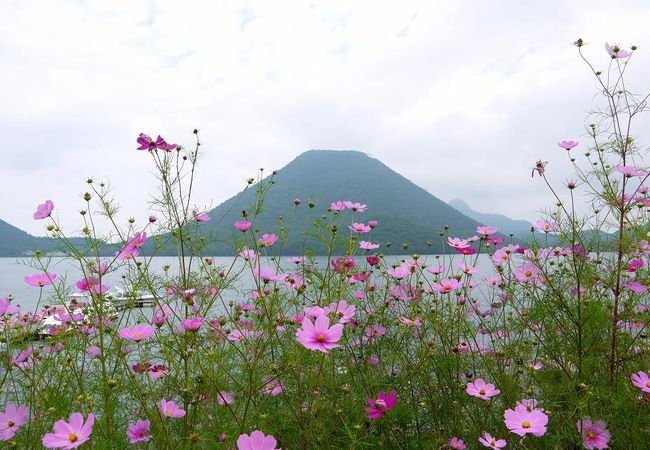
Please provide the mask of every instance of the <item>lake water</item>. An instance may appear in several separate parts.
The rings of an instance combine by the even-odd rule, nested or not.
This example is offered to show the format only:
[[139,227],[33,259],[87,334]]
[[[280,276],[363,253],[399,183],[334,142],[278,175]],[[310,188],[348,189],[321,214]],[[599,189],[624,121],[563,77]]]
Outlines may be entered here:
[[[0,258],[0,298],[10,295],[14,297],[13,303],[21,306],[24,311],[33,311],[38,303],[39,288],[27,284],[24,280],[24,276],[41,272],[33,267],[34,260],[30,258]],[[73,287],[75,282],[82,278],[82,273],[74,264],[73,260],[60,257],[52,257],[48,271],[56,273],[59,278],[65,278],[67,285]],[[454,274],[458,271],[456,264],[464,259],[461,255],[453,255],[453,261],[450,265],[449,255],[441,255],[437,261],[434,255],[420,256],[420,261],[424,261],[433,266],[443,264],[447,267],[453,266]],[[171,265],[170,273],[177,273],[173,270],[178,264],[178,257],[153,257],[150,264],[150,272],[163,274],[163,266]],[[492,265],[488,255],[479,255],[474,265],[480,270],[479,279],[494,273]],[[107,274],[103,279],[103,283],[113,286],[122,286],[121,272],[117,271]],[[245,271],[238,286],[245,291],[254,287],[254,282],[250,271]],[[214,265],[229,267],[233,262],[233,257],[214,257]],[[295,265],[287,261],[287,258],[281,258],[281,267],[286,271],[295,271]],[[327,257],[316,257],[312,260],[317,267],[324,268],[327,264]],[[398,263],[403,259],[410,259],[410,256],[387,256],[386,261],[393,263]],[[47,298],[53,294],[52,286],[46,286],[43,293],[44,297],[40,304],[47,303]],[[243,259],[238,258],[233,270],[241,269],[244,263]],[[272,261],[262,259],[262,265],[271,265]],[[363,257],[359,255],[356,259],[357,263],[363,262]],[[239,300],[236,292],[232,292],[233,300]],[[477,257],[474,255],[469,261],[473,261]]]

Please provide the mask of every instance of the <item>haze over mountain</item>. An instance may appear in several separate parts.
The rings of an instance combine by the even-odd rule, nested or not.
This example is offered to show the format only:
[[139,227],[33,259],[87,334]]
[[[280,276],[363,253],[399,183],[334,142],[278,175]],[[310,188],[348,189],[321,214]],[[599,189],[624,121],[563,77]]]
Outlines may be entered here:
[[529,221],[512,219],[504,215],[492,213],[484,213],[473,210],[466,202],[460,199],[453,199],[448,202],[448,204],[463,214],[479,222],[484,225],[497,227],[502,234],[509,234],[511,233],[516,236],[524,235],[529,233],[532,225]]

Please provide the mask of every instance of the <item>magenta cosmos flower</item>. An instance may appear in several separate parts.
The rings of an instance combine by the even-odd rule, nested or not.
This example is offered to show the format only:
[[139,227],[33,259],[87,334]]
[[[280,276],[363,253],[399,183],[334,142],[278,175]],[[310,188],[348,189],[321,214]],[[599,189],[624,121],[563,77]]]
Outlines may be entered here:
[[322,352],[326,352],[334,348],[341,347],[337,342],[342,338],[343,325],[338,323],[329,328],[330,318],[324,314],[316,318],[313,324],[310,319],[306,318],[302,321],[302,328],[296,330],[296,339],[306,348],[312,350],[317,350]]
[[77,288],[82,291],[86,291],[94,293],[101,293],[101,294],[105,293],[109,290],[109,286],[100,283],[100,281],[98,277],[91,276],[80,280],[76,283]]
[[117,258],[121,260],[127,260],[131,259],[139,254],[139,250],[145,242],[147,236],[146,232],[138,232],[129,240],[125,246],[121,251],[117,253]]
[[44,219],[50,216],[53,210],[54,206],[53,202],[50,200],[46,200],[45,203],[38,205],[36,211],[34,212],[33,217],[35,220],[39,220]]
[[463,440],[456,437],[452,437],[448,443],[448,444],[452,449],[459,450],[464,450],[467,448],[466,445]]
[[604,449],[608,447],[608,442],[610,438],[610,434],[606,427],[604,420],[599,420],[594,423],[593,424],[589,416],[580,421],[577,422],[577,430],[582,435],[583,441],[583,446],[588,449]]
[[55,422],[53,429],[54,433],[47,433],[42,439],[43,446],[49,449],[54,448],[60,448],[65,450],[77,448],[89,439],[91,433],[95,418],[92,413],[88,414],[85,424],[81,413],[77,412],[70,415],[68,422],[61,420]]
[[44,273],[40,273],[27,276],[24,277],[25,282],[30,285],[34,286],[41,287],[52,284],[57,278],[57,274],[46,272]]
[[644,371],[639,371],[639,372],[632,374],[631,377],[634,386],[642,390],[642,392],[650,394],[650,377]]
[[246,232],[247,231],[251,228],[252,224],[251,222],[244,220],[242,221],[238,221],[234,223],[234,227],[238,230],[242,232]]
[[129,426],[127,433],[127,435],[131,444],[147,441],[154,437],[148,433],[150,428],[150,420],[141,420],[139,419],[136,423]]
[[123,338],[128,340],[137,342],[143,340],[147,339],[154,335],[155,331],[155,327],[151,325],[139,324],[131,328],[124,328],[118,331],[118,335]]
[[482,437],[479,437],[479,442],[485,447],[491,448],[495,450],[498,450],[505,447],[507,444],[506,440],[500,439],[495,438],[488,433],[484,431]]
[[178,418],[186,416],[186,411],[180,408],[176,403],[172,401],[168,401],[162,398],[159,404],[161,413],[166,417],[174,418]]
[[14,404],[7,404],[4,411],[0,413],[0,440],[5,441],[11,439],[17,433],[21,426],[25,424],[29,413],[28,407],[24,405],[18,406]]
[[539,437],[543,436],[547,430],[548,416],[538,409],[534,409],[530,411],[522,404],[518,404],[514,410],[508,408],[504,413],[504,421],[506,426],[511,432],[523,437],[528,434]]
[[568,140],[562,140],[557,144],[560,148],[564,149],[569,150],[577,146],[579,143],[578,141]]
[[266,435],[262,432],[258,430],[254,430],[250,435],[246,434],[241,434],[237,440],[237,448],[240,450],[276,450],[277,440],[271,435]]
[[168,151],[175,149],[178,146],[175,144],[168,144],[159,134],[155,141],[149,136],[143,133],[140,133],[137,139],[137,143],[141,145],[136,150],[143,150],[154,151],[158,149]]
[[369,406],[364,409],[367,413],[369,419],[377,419],[381,417],[388,411],[394,408],[396,404],[397,398],[397,393],[394,389],[389,393],[383,391],[379,392],[377,399],[369,399],[368,402]]
[[478,377],[474,382],[468,384],[466,388],[466,392],[470,395],[480,398],[484,400],[489,400],[490,398],[499,394],[501,390],[495,389],[494,384],[486,384],[484,380]]

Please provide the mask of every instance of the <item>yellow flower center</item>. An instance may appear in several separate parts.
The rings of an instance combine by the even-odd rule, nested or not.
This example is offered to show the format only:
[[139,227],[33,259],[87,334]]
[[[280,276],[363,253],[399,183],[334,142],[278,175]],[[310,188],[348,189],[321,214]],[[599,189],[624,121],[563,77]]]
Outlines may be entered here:
[[323,334],[319,334],[319,336],[317,338],[317,342],[321,342],[321,343],[325,341],[325,336]]
[[526,277],[530,277],[532,276],[532,272],[530,271],[526,271],[525,274]]
[[78,436],[74,433],[70,433],[68,437],[68,440],[72,443],[76,442],[78,440]]
[[171,415],[172,413],[173,412],[169,409],[165,409],[165,415]]
[[650,382],[649,380],[646,384],[647,385],[645,386],[650,388]]
[[140,332],[134,332],[133,334],[133,338],[136,339],[140,339],[142,335],[142,333]]
[[496,444],[496,442],[493,438],[490,443],[490,445],[494,447]]
[[531,427],[531,426],[530,422],[526,421],[525,420],[522,424],[522,428],[527,429]]
[[10,428],[12,427],[16,424],[12,421],[8,421],[7,425],[9,429]]
[[592,439],[596,437],[596,433],[592,431],[591,431],[587,433],[588,437],[588,438]]
[[485,395],[486,393],[485,389],[481,389],[479,392],[480,395]]

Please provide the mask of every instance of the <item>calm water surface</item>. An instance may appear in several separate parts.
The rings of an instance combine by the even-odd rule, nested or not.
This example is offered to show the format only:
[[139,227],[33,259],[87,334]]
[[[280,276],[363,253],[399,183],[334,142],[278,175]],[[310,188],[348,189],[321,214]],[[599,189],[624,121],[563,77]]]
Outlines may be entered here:
[[[30,258],[0,258],[0,298],[10,295],[14,296],[14,304],[19,304],[24,311],[33,311],[38,303],[39,288],[27,284],[24,280],[25,276],[40,272],[29,265],[35,262]],[[48,270],[56,274],[60,278],[66,278],[66,284],[73,287],[75,282],[82,278],[82,273],[74,264],[73,260],[65,258],[53,257]],[[150,264],[150,272],[162,274],[164,265],[171,265],[170,273],[175,274],[174,268],[178,266],[178,257],[153,257]],[[479,279],[485,276],[493,274],[492,263],[487,255],[479,255],[476,267],[480,270]],[[425,260],[429,265],[436,266],[443,262],[448,268],[450,264],[449,255],[436,259],[435,255],[420,256],[420,261]],[[102,281],[110,286],[121,286],[122,282],[120,270],[107,274]],[[239,289],[246,290],[253,288],[254,284],[250,271],[245,271],[239,283]],[[214,257],[214,266],[230,267],[233,262],[233,257]],[[41,304],[45,303],[52,296],[54,291],[50,285],[43,289],[43,298]],[[286,271],[295,270],[295,265],[288,262],[286,258],[281,258],[281,266]],[[327,257],[315,257],[314,262],[317,267],[324,268],[327,264]],[[397,263],[403,259],[410,259],[410,256],[387,256],[388,261]],[[458,269],[455,262],[462,262],[462,256],[455,254],[452,262],[455,273]],[[240,257],[235,265],[234,270],[240,269],[244,262]],[[232,300],[237,300],[237,292],[231,291]],[[356,257],[357,263],[363,262],[363,256]],[[265,265],[272,265],[271,261],[267,260]]]

